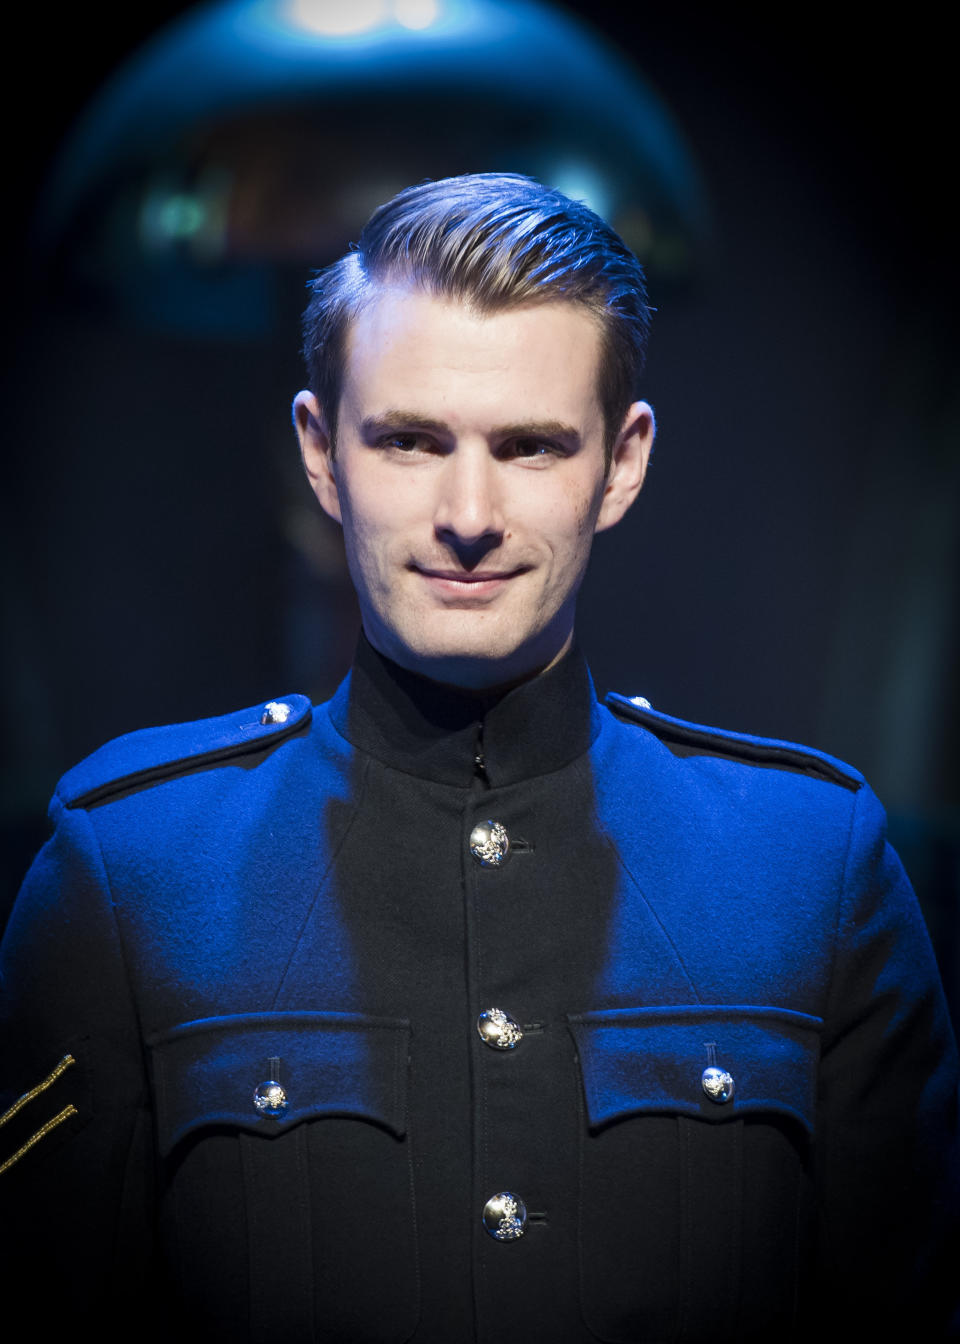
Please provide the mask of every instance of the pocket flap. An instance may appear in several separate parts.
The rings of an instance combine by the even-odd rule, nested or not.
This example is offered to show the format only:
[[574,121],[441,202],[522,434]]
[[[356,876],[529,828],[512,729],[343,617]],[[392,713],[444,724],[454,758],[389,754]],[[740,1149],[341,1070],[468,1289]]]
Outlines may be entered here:
[[[222,1125],[263,1134],[280,1132],[303,1120],[337,1115],[369,1120],[401,1137],[406,1130],[406,1076],[410,1029],[409,1021],[346,1013],[282,1012],[217,1017],[180,1024],[148,1041],[152,1056],[159,1148],[164,1156],[191,1130]],[[270,1113],[261,1113],[254,1101],[257,1088],[269,1079],[282,1085],[284,1105]]]
[[[567,1019],[579,1053],[589,1125],[593,1129],[629,1115],[647,1113],[679,1113],[719,1122],[738,1115],[773,1112],[796,1119],[812,1135],[821,1018],[773,1007],[694,1005],[602,1011],[573,1015]],[[728,1101],[719,1103],[706,1094],[702,1082],[704,1070],[713,1063],[733,1078],[733,1093]]]

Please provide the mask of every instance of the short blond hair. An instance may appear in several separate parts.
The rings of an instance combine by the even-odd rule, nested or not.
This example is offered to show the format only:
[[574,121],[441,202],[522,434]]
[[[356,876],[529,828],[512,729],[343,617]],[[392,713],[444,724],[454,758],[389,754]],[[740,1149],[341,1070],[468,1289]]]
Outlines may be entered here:
[[598,395],[604,421],[607,462],[627,408],[636,400],[645,357],[650,315],[642,266],[612,228],[586,206],[526,176],[513,174],[471,174],[427,182],[405,189],[371,214],[355,249],[317,274],[310,283],[311,297],[303,319],[303,348],[310,390],[316,395],[334,446],[349,324],[365,302],[384,284],[409,283],[441,296],[459,299],[484,314],[532,302],[561,301],[578,304],[598,319],[602,335]]

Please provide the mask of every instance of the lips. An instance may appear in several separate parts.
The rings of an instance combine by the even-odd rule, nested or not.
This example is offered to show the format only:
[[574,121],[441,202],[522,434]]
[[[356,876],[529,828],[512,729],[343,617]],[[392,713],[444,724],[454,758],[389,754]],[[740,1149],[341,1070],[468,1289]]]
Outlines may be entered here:
[[414,565],[413,569],[425,577],[435,579],[469,585],[486,583],[509,579],[522,572],[519,568],[509,571],[471,571],[428,568]]
[[504,588],[508,582],[526,571],[522,568],[505,571],[477,570],[469,571],[458,569],[425,567],[414,564],[410,569],[424,579],[435,592],[448,597],[452,596],[477,599],[491,597]]

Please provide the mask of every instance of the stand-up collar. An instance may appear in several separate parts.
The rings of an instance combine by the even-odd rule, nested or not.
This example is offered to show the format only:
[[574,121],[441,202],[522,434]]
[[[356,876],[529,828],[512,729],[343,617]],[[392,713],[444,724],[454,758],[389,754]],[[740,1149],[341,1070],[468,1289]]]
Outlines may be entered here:
[[328,710],[335,729],[353,745],[392,767],[441,783],[467,787],[475,777],[478,744],[482,744],[485,775],[493,788],[557,770],[585,752],[600,730],[600,719],[592,682],[583,657],[575,647],[553,668],[497,697],[460,690],[408,672],[381,655],[361,636],[353,668],[329,703]]

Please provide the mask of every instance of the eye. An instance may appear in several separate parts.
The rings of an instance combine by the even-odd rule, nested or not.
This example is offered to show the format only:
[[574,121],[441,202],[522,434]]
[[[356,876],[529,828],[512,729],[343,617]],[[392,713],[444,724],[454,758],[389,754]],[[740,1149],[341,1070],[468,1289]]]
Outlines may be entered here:
[[412,451],[422,446],[421,436],[413,433],[394,433],[379,439],[379,446],[403,453]]
[[545,462],[562,454],[562,450],[554,443],[548,440],[532,437],[518,437],[507,442],[500,451],[503,457],[533,462],[540,461]]
[[395,458],[408,458],[431,454],[438,451],[437,444],[429,435],[415,431],[397,431],[381,435],[376,441],[377,447]]

